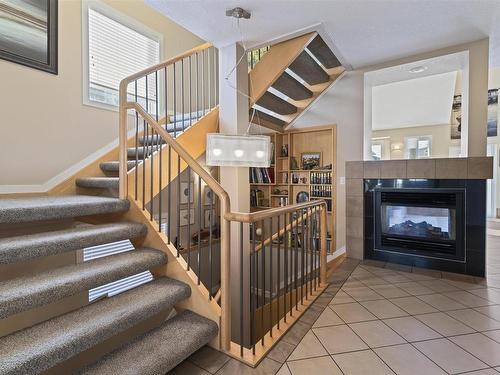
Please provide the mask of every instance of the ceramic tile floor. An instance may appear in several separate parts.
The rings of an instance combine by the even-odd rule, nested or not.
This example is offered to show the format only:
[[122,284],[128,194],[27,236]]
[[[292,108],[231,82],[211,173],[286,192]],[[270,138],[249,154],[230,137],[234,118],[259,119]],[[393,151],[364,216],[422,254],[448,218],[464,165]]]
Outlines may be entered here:
[[312,306],[307,317],[303,316],[267,356],[257,368],[253,369],[210,348],[204,347],[171,372],[171,374],[209,375],[244,374],[281,375],[374,374],[428,375],[437,374],[466,374],[491,375],[500,373],[500,250],[500,236],[488,236],[488,279],[484,279],[368,261],[361,263],[348,259],[334,273],[329,279],[330,285]]

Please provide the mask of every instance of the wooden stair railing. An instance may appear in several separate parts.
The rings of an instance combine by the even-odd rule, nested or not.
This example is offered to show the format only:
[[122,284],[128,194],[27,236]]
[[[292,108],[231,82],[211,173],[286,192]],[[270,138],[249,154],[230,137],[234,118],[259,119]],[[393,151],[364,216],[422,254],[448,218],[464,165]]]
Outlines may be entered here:
[[[281,133],[288,128],[335,82],[341,77],[345,70],[339,61],[318,33],[312,32],[301,36],[272,45],[266,51],[253,66],[249,74],[249,105],[254,108],[250,111],[251,122]],[[254,56],[254,50],[248,54]]]
[[[156,234],[147,239],[158,246],[162,241],[172,257],[182,266],[185,274],[173,274],[184,278],[189,277],[192,285],[197,286],[207,302],[219,316],[219,339],[216,347],[252,366],[256,366],[268,351],[321,292],[326,284],[326,202],[318,200],[254,213],[231,213],[229,196],[213,175],[198,162],[198,155],[192,155],[185,144],[173,138],[159,121],[166,116],[175,117],[189,113],[189,118],[214,119],[218,118],[216,74],[208,77],[208,65],[202,68],[203,74],[193,72],[193,63],[208,62],[212,46],[205,44],[168,61],[124,79],[120,86],[120,176],[119,191],[120,197],[131,201],[133,214],[141,217]],[[135,133],[137,138],[140,130],[152,140],[144,148],[134,175],[127,171],[127,111],[132,111],[135,119]],[[241,233],[251,233],[252,240],[241,244],[240,252],[244,247],[250,249],[247,259],[241,258],[240,266],[243,271],[239,283],[231,280],[230,267],[231,263],[230,234],[231,222],[238,223]],[[286,259],[291,258],[286,268],[291,270],[286,278],[276,278],[280,284],[267,294],[266,287],[273,278],[272,268],[266,268],[265,263],[268,256],[272,260],[278,258],[274,264],[284,268]],[[214,280],[212,265],[216,256],[220,256],[220,280]],[[202,189],[206,185],[216,196],[202,205]],[[208,230],[202,228],[202,207],[208,215]],[[146,99],[144,105],[134,98],[141,89]],[[239,300],[232,302],[230,293],[239,287]],[[232,304],[243,304],[239,311],[243,315],[235,316]],[[231,331],[231,319],[236,319],[241,329]],[[258,225],[262,225],[262,240],[257,248]],[[263,283],[255,278],[255,272],[264,277]],[[203,261],[209,264],[206,272],[202,270]],[[182,176],[186,177],[187,183],[180,182]],[[277,239],[278,247],[272,250]],[[158,82],[163,82],[163,87],[159,87]]]

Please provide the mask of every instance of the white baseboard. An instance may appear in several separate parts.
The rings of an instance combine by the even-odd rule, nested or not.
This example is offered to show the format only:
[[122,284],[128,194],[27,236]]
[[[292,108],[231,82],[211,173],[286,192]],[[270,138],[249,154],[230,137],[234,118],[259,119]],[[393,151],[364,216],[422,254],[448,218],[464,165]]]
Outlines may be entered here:
[[346,247],[344,246],[338,249],[332,254],[327,255],[327,262],[329,262],[346,253]]

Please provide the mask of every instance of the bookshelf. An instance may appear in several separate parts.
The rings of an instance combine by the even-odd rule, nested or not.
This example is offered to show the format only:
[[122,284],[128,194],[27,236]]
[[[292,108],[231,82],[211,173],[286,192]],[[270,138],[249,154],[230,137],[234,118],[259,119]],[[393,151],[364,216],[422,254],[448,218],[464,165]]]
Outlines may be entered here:
[[[306,192],[311,200],[323,199],[327,202],[328,210],[328,225],[330,236],[329,244],[335,244],[336,194],[336,125],[310,128],[271,134],[271,141],[274,145],[271,166],[267,169],[270,176],[269,182],[250,182],[251,202],[251,211],[253,212],[296,203],[297,193]],[[321,169],[301,169],[301,154],[319,152],[321,156]],[[288,149],[288,155],[282,154],[282,149],[285,144]],[[330,252],[335,251],[334,247],[330,247]],[[254,199],[257,193],[260,199]],[[294,158],[297,163],[291,162]]]

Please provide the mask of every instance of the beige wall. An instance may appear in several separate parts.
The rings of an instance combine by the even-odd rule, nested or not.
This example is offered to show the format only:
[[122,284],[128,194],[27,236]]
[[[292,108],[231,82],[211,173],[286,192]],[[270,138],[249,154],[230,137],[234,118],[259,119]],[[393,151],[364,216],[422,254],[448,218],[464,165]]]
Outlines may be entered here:
[[[77,164],[89,156],[97,159],[100,150],[116,141],[118,132],[118,112],[82,105],[82,6],[80,1],[62,0],[59,3],[59,39],[58,43],[59,63],[59,72],[57,76],[5,61],[0,60],[0,80],[2,87],[0,93],[3,115],[0,131],[0,193],[34,191],[45,191],[81,167]],[[151,29],[163,35],[163,59],[173,56],[204,42],[197,37],[147,6],[141,1],[103,0],[102,2],[114,8],[119,12],[144,24]]]
[[337,124],[337,160],[336,164],[337,192],[335,199],[337,206],[336,229],[336,250],[342,249],[346,244],[346,232],[345,209],[346,196],[345,173],[345,162],[351,160],[362,160],[363,156],[363,74],[358,71],[349,71],[335,84],[299,119],[293,128],[305,128],[315,126]]

